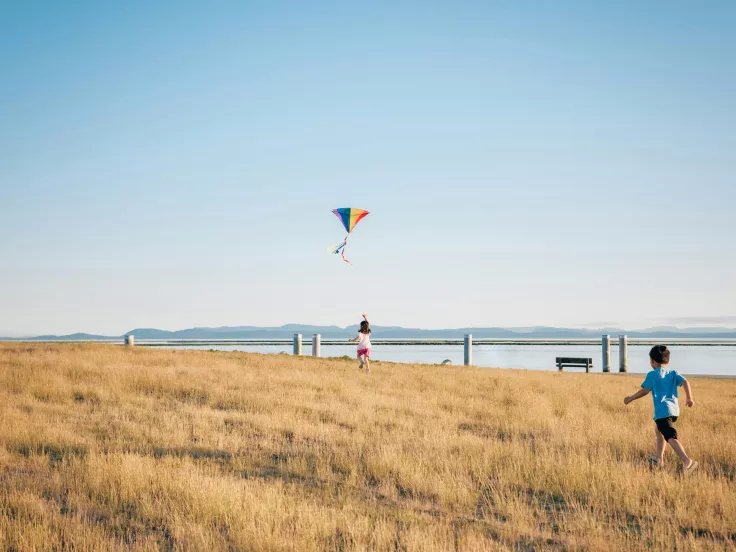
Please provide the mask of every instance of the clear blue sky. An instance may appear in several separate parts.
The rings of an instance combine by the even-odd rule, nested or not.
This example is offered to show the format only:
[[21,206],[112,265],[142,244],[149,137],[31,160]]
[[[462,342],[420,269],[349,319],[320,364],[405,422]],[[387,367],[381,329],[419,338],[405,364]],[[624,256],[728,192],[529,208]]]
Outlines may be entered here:
[[[736,69],[736,1],[516,2],[0,2],[0,333],[91,332],[118,334],[138,326],[175,329],[199,325],[275,325],[291,322],[347,325],[367,310],[375,323],[425,327],[618,324],[634,327],[679,321],[716,323],[736,314]],[[345,234],[330,209],[347,205],[372,211],[355,230],[348,247],[353,269],[326,253]]]

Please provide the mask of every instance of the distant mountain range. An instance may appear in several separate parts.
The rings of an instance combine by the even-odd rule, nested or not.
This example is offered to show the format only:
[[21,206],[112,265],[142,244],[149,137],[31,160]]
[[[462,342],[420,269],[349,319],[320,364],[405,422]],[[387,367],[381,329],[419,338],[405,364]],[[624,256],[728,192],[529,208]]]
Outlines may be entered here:
[[[523,339],[535,339],[598,338],[603,334],[617,335],[626,333],[629,337],[654,338],[689,338],[736,339],[736,329],[717,327],[694,327],[690,328],[658,327],[631,331],[618,328],[579,329],[548,327],[518,327],[504,328],[500,327],[476,328],[438,329],[432,330],[391,326],[372,326],[373,338],[420,339],[443,339],[460,338],[467,333],[471,333],[476,338]],[[172,331],[149,328],[137,328],[119,336],[108,336],[79,333],[64,335],[46,335],[22,338],[0,338],[0,340],[107,340],[122,339],[126,335],[134,335],[136,339],[151,340],[195,339],[287,339],[292,337],[294,333],[300,333],[306,337],[318,333],[325,339],[337,339],[355,336],[358,325],[343,328],[336,326],[319,326],[288,324],[277,327],[244,326],[208,328],[203,327]]]

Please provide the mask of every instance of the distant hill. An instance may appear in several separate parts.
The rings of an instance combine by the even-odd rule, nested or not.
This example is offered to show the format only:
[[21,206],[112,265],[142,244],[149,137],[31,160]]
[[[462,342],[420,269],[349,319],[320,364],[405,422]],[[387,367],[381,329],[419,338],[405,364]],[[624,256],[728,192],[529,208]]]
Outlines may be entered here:
[[[661,327],[630,331],[616,328],[580,329],[545,327],[524,327],[504,328],[500,327],[441,329],[432,330],[394,326],[377,326],[372,326],[373,337],[389,339],[443,339],[460,338],[467,333],[471,333],[476,338],[520,339],[556,339],[597,338],[604,334],[615,336],[619,334],[626,334],[630,337],[653,338],[689,338],[736,339],[736,330],[728,328],[689,328]],[[106,336],[83,333],[76,333],[68,335],[47,335],[25,338],[0,338],[7,341],[20,340],[122,340],[125,335],[132,335],[141,340],[206,339],[289,339],[296,333],[300,333],[307,337],[319,332],[323,339],[336,339],[353,337],[359,327],[355,325],[344,328],[336,326],[318,326],[289,324],[278,327],[266,327],[244,326],[210,328],[202,327],[171,331],[149,328],[137,328],[118,336]]]
[[20,338],[11,338],[8,340],[21,340],[25,341],[38,340],[68,340],[73,341],[96,340],[103,340],[122,339],[122,336],[105,336],[83,333],[76,333],[62,336],[52,335],[43,335],[34,337]]

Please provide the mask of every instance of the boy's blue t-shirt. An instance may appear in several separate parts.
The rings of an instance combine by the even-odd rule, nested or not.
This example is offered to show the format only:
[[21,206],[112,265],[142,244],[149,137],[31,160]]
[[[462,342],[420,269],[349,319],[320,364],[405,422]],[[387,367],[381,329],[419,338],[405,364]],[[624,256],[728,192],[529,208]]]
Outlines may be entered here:
[[680,412],[678,400],[678,387],[683,385],[685,378],[676,371],[660,367],[662,368],[652,369],[648,374],[640,387],[651,390],[654,406],[654,418],[655,420],[672,416],[679,416]]

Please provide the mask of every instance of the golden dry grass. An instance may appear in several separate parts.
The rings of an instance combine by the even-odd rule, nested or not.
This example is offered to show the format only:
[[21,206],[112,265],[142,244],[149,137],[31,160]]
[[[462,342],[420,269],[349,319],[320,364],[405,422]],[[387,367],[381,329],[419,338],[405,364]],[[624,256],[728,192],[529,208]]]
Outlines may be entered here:
[[645,461],[655,444],[649,397],[625,408],[621,398],[637,389],[641,376],[531,372],[450,367],[374,364],[372,374],[359,373],[355,362],[270,355],[158,350],[87,344],[50,345],[0,344],[0,549],[9,550],[349,550],[726,549],[736,546],[736,380],[693,379],[697,408],[686,411],[678,424],[686,449],[701,462],[702,471],[684,479],[671,450],[664,471],[651,472]]

